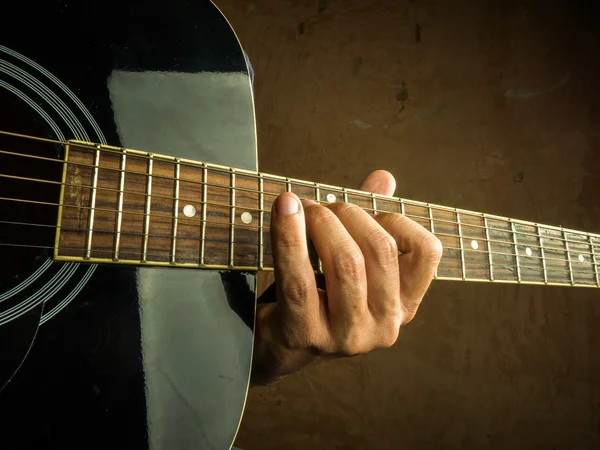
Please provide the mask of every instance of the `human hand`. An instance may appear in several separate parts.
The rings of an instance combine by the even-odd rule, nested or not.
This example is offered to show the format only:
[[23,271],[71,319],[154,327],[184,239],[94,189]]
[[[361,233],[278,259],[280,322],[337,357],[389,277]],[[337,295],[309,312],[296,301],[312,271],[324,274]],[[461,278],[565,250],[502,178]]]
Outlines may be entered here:
[[[350,203],[335,203],[324,206],[308,200],[299,201],[292,192],[279,195],[273,206],[271,220],[271,237],[275,269],[276,302],[258,306],[252,380],[254,384],[272,383],[321,357],[350,356],[392,346],[397,339],[400,326],[412,320],[430,284],[442,255],[442,245],[436,237],[416,222],[398,213],[379,213],[375,216]],[[396,188],[392,174],[379,170],[370,174],[361,186],[361,190],[391,196]],[[327,289],[319,289],[309,257],[307,242],[307,232],[321,259]]]

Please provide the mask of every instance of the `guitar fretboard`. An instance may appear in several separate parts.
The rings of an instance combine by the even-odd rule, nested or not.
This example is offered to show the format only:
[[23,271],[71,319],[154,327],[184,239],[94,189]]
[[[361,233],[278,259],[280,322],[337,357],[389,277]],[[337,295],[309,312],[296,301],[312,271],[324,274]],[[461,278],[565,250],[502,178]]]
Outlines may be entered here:
[[[356,190],[115,147],[72,141],[66,147],[66,160],[55,254],[55,259],[86,262],[243,270],[250,271],[273,269],[273,260],[269,228],[272,204],[278,195],[286,191],[325,204],[341,201],[355,204],[372,214],[391,212],[404,214],[435,234],[443,243],[444,253],[436,274],[438,279],[600,287],[598,264],[600,257],[600,235],[416,201],[378,195]],[[313,266],[317,272],[322,272],[322,264],[313,248],[309,245]]]

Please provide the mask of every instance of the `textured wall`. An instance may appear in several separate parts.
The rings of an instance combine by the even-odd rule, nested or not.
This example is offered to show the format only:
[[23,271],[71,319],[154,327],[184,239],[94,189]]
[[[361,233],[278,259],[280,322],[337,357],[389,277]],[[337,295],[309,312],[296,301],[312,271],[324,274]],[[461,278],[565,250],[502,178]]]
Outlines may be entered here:
[[[590,1],[357,0],[251,1],[222,0],[217,1],[236,29],[255,66],[260,167],[263,171],[356,188],[371,169],[386,168],[398,178],[398,196],[598,232],[600,213],[600,72],[596,67],[600,53]],[[252,389],[237,444],[246,450],[291,449],[377,449],[484,448],[574,449],[600,448],[600,290],[437,282],[432,286],[416,319],[401,331],[399,342],[391,349],[310,368],[273,387]]]

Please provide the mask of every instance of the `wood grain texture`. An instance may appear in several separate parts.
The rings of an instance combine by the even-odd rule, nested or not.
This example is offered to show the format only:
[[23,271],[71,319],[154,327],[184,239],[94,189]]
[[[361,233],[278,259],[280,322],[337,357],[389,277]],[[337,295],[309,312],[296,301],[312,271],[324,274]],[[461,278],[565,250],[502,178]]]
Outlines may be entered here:
[[[86,144],[68,146],[57,253],[57,258],[70,260],[206,268],[227,268],[245,270],[268,270],[274,267],[270,231],[271,211],[274,200],[283,192],[294,192],[300,198],[313,199],[325,204],[342,201],[355,204],[371,214],[392,213],[403,214],[437,236],[443,244],[444,253],[436,274],[438,279],[600,287],[596,251],[600,244],[600,236],[587,233],[411,200],[382,196],[356,190],[146,153],[135,150]],[[316,272],[323,272],[315,248],[309,243],[311,261]]]

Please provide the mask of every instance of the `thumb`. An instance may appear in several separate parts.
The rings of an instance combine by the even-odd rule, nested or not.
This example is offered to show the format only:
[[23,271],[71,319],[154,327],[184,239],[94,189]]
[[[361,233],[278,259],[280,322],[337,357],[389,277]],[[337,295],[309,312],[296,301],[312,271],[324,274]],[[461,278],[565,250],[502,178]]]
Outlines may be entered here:
[[273,204],[271,216],[270,230],[278,304],[291,311],[301,311],[311,314],[314,307],[318,308],[319,302],[314,272],[309,255],[306,233],[304,210],[299,199],[295,194],[287,192],[279,195]]

